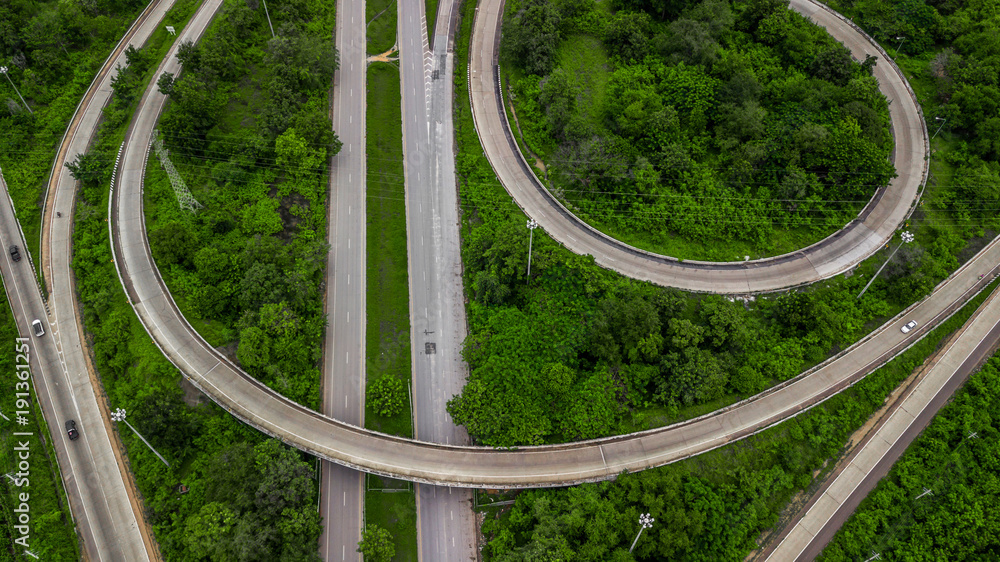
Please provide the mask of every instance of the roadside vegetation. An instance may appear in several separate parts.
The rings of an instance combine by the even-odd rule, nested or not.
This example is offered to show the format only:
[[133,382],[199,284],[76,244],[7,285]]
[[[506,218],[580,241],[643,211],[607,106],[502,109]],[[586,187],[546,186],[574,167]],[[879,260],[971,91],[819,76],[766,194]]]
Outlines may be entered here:
[[889,131],[888,104],[872,74],[875,57],[861,65],[851,59],[850,52],[823,29],[778,1],[689,0],[667,4],[630,0],[596,3],[592,0],[520,0],[506,3],[501,54],[515,108],[514,126],[551,190],[583,219],[632,245],[685,259],[733,261],[789,252],[823,238],[852,220],[880,186],[896,175],[888,158],[894,145]]
[[[913,220],[917,241],[898,251],[863,298],[856,298],[875,271],[896,248],[896,241],[851,272],[803,290],[759,297],[749,302],[717,296],[688,294],[635,281],[596,266],[591,258],[571,254],[538,230],[534,240],[531,279],[526,278],[528,239],[524,216],[510,201],[482,153],[470,119],[464,70],[456,69],[456,137],[459,153],[456,163],[464,211],[463,252],[470,333],[463,351],[470,367],[469,381],[462,393],[450,402],[449,411],[481,445],[506,446],[584,439],[655,427],[710,411],[783,381],[841,350],[923,295],[987,241],[982,236],[966,240],[947,223]],[[463,46],[456,50],[464,69],[467,55]],[[467,41],[469,18],[464,17],[462,41]]]
[[425,14],[427,29],[429,39],[433,44],[433,39],[435,32],[436,20],[438,8],[439,0],[425,0]]
[[1000,473],[996,454],[1000,428],[1000,357],[994,356],[980,371],[972,375],[950,404],[945,407],[862,503],[820,556],[822,561],[863,560],[878,552],[885,561],[923,559],[952,560],[987,560],[994,556],[1000,522]]
[[[24,364],[24,360],[17,357],[18,333],[11,307],[4,302],[0,307],[0,340],[6,348],[0,355],[0,372],[7,374],[3,384],[7,386],[0,393],[0,410],[8,419],[0,420],[0,474],[9,476],[0,476],[0,562],[11,562],[28,558],[22,554],[27,550],[46,560],[69,562],[80,558],[78,543],[49,432],[38,403],[33,380],[30,384],[31,390],[29,397],[16,396],[25,389],[16,387],[17,364]],[[15,528],[22,514],[30,518],[27,535]],[[28,454],[29,469],[22,472],[18,466],[23,453]],[[18,424],[17,410],[27,410],[26,425]],[[28,408],[15,404],[20,397],[27,401]],[[28,545],[15,544],[15,538],[25,541]],[[27,501],[22,502],[21,494],[27,494]],[[55,426],[56,432],[63,429],[59,426]],[[33,379],[41,375],[33,372]],[[27,441],[27,450],[21,445]],[[4,289],[0,279],[0,292]]]
[[[404,183],[400,78],[398,68],[390,63],[376,62],[370,64],[367,72],[366,151],[367,270],[366,275],[366,428],[411,438],[413,431],[410,389],[412,381],[406,202]],[[395,549],[394,562],[417,561],[415,495],[411,484],[369,475],[366,479],[365,512],[367,522],[388,531]]]
[[[107,227],[108,187],[115,155],[144,87],[159,78],[152,75],[171,38],[166,41],[133,53],[128,73],[116,81],[114,102],[105,111],[105,120],[89,155],[111,154],[111,158],[86,167],[76,208],[74,240],[74,266],[88,340],[93,343],[93,359],[111,406],[125,408],[132,423],[171,464],[166,467],[129,429],[122,427],[120,434],[164,559],[168,560],[319,560],[316,547],[322,524],[316,508],[318,485],[315,461],[243,424],[195,390],[163,356],[138,321],[121,288],[111,258]],[[230,2],[214,21],[211,36],[222,35],[238,16],[253,24],[254,33],[244,33],[240,41],[271,35],[258,12],[241,0]],[[191,134],[171,133],[191,143],[175,150],[177,161],[201,157],[220,149],[207,121],[191,119]],[[271,0],[272,18],[279,14],[304,29],[311,29],[312,22],[292,19],[299,13],[329,14],[324,6],[296,3],[284,6]],[[193,79],[180,78],[173,86],[179,91],[204,96],[206,107],[213,108],[214,91],[198,82],[199,75],[192,72]],[[286,162],[275,162],[269,170],[242,171],[225,160],[211,164],[232,174],[245,173],[244,179],[255,178],[254,173],[281,175],[284,168],[302,172],[304,166],[293,167]],[[198,212],[210,221],[224,211],[207,207],[222,199],[188,177],[190,187],[205,207]],[[260,242],[262,249],[253,256],[270,256],[290,252],[280,240]],[[181,243],[191,244],[198,231],[183,223],[178,230]],[[222,68],[235,63],[236,53],[213,52]],[[292,174],[282,184],[283,190],[312,184]],[[191,252],[177,261],[184,265],[203,249],[186,247]],[[288,331],[287,316],[278,309],[275,322]],[[243,215],[231,219],[230,229],[241,228]],[[205,55],[199,48],[185,48],[187,54]],[[187,4],[182,23],[191,14],[194,4]],[[224,91],[226,86],[219,77],[213,85]],[[162,260],[163,245],[153,251]],[[247,159],[259,154],[248,148]],[[266,114],[276,119],[284,114],[275,112]],[[183,272],[171,281],[186,279]],[[246,142],[255,138],[248,130]],[[280,86],[280,78],[268,82]],[[284,71],[299,67],[284,65]]]
[[[108,55],[146,5],[144,0],[35,1],[12,0],[0,3],[0,66],[7,67],[7,77],[0,80],[0,164],[31,253],[39,257],[41,204],[57,147],[81,98]],[[183,11],[167,14],[164,25],[177,25],[183,18],[177,15]],[[178,5],[191,5],[193,0],[179,0]],[[17,92],[24,98],[31,110],[26,109]]]
[[[326,221],[329,158],[341,149],[329,118],[328,92],[338,60],[329,34],[335,22],[332,9],[322,2],[270,2],[269,7],[276,34],[273,38],[262,8],[252,9],[244,0],[228,1],[199,44],[183,44],[178,53],[184,69],[177,78],[168,74],[157,77],[159,90],[169,94],[170,102],[160,120],[161,135],[177,175],[170,178],[155,150],[151,151],[144,190],[146,222],[154,257],[179,307],[213,346],[222,347],[254,377],[299,403],[318,409],[322,339],[326,322],[322,300],[327,250]],[[184,205],[182,182],[197,204]]]
[[[417,518],[414,487],[411,483],[371,475],[366,476],[365,511],[365,521],[367,526],[375,526],[381,530],[379,542],[383,547],[371,549],[372,559],[396,562],[418,562],[417,537]],[[391,544],[392,556],[385,556]],[[365,562],[370,559],[366,553]]]

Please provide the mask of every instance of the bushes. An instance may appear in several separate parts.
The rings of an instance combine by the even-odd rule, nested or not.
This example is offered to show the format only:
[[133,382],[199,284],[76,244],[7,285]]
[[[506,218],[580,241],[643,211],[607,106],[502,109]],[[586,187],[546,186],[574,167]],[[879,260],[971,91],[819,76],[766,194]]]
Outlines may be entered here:
[[[730,261],[734,257],[720,249],[735,241],[759,254],[792,251],[791,239],[814,240],[843,225],[895,172],[886,160],[891,150],[887,104],[867,70],[852,61],[848,51],[822,30],[782,5],[707,0],[684,9],[674,20],[665,20],[659,7],[620,8],[598,32],[612,58],[603,71],[611,73],[605,92],[591,104],[580,103],[598,92],[588,91],[589,76],[600,69],[577,66],[576,60],[588,55],[561,48],[559,32],[546,37],[539,27],[561,29],[555,7],[543,14],[530,3],[509,3],[501,54],[510,64],[518,121],[527,144],[544,158],[553,189],[583,218],[648,249],[691,257]],[[546,42],[544,48],[521,41],[521,37]],[[818,142],[798,142],[804,134]],[[796,231],[795,236],[775,233],[782,230]]]
[[367,387],[366,398],[370,407],[379,415],[385,417],[392,417],[401,413],[408,404],[407,390],[403,381],[392,374],[381,376],[372,384]]

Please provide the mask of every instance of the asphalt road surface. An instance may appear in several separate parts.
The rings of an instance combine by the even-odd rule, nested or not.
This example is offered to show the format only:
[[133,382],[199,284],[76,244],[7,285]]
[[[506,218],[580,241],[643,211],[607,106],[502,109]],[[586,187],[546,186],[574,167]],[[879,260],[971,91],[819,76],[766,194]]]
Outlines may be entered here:
[[[51,437],[73,518],[78,530],[84,552],[92,561],[149,560],[137,519],[110,441],[109,430],[101,413],[84,362],[70,362],[64,337],[77,329],[71,311],[63,322],[55,322],[56,312],[48,316],[9,198],[6,185],[0,177],[0,239],[3,249],[0,265],[5,287],[20,334],[28,339],[32,380],[42,412],[31,412],[30,416],[43,415],[52,432]],[[70,442],[63,425],[70,419],[76,420],[80,438]],[[36,338],[30,330],[31,321],[41,319],[47,333]],[[14,263],[7,249],[12,244],[19,245],[22,259]],[[13,353],[15,342],[3,342],[9,353]],[[33,436],[32,441],[39,448],[44,436]],[[15,380],[8,380],[6,392],[13,392]],[[29,514],[36,518],[42,514],[31,513],[29,501]],[[32,531],[37,533],[38,527],[32,523]],[[34,544],[29,533],[29,547]],[[29,453],[42,454],[29,449]]]
[[[340,56],[340,66],[334,76],[332,113],[333,127],[344,146],[331,162],[329,206],[329,247],[326,301],[328,324],[324,348],[322,409],[325,415],[360,426],[364,424],[365,350],[366,320],[366,106],[366,28],[365,2],[339,0],[337,4],[336,46]],[[320,554],[324,561],[360,561],[357,545],[360,540],[363,515],[363,476],[360,472],[322,460],[321,503],[323,530],[320,541]]]
[[[397,20],[400,56],[404,167],[407,210],[411,334],[412,390],[416,439],[440,443],[466,445],[469,440],[464,428],[455,425],[446,410],[447,401],[462,390],[468,370],[460,354],[466,332],[457,193],[454,165],[452,113],[452,56],[448,49],[448,31],[454,2],[447,0],[440,3],[433,52],[429,49],[423,0],[400,0]],[[416,485],[419,559],[457,561],[476,560],[475,523],[470,490],[423,485]]]
[[980,365],[992,355],[1000,341],[1000,293],[994,292],[990,297],[966,323],[958,337],[953,340],[937,361],[906,393],[892,413],[851,456],[842,470],[815,494],[802,517],[798,518],[769,553],[768,561],[806,561],[815,559],[865,498],[946,403],[954,393]]
[[673,259],[633,248],[600,233],[580,221],[547,193],[530,170],[513,141],[500,101],[496,65],[503,0],[481,0],[472,37],[470,57],[470,85],[474,119],[485,152],[498,177],[519,206],[551,236],[575,253],[594,256],[597,264],[630,277],[691,291],[733,294],[764,292],[808,284],[845,272],[881,248],[908,216],[926,176],[928,145],[926,127],[919,107],[905,79],[881,48],[837,15],[807,0],[793,0],[790,6],[827,29],[832,36],[846,45],[856,59],[864,60],[868,53],[880,56],[875,71],[881,90],[891,102],[889,108],[896,143],[894,160],[898,175],[886,188],[880,189],[858,218],[833,235],[809,247],[782,256],[746,262],[715,263]]
[[[150,3],[133,24],[101,68],[77,109],[60,145],[47,195],[42,232],[41,267],[49,290],[48,315],[33,277],[25,243],[18,242],[25,257],[12,268],[3,267],[8,294],[22,333],[27,334],[27,322],[37,317],[46,324],[46,335],[32,340],[33,378],[44,415],[54,432],[53,440],[72,515],[80,533],[83,551],[90,560],[149,560],[155,548],[141,519],[139,499],[130,495],[126,484],[127,472],[119,451],[111,442],[111,424],[94,392],[97,381],[93,379],[81,344],[82,338],[71,268],[73,199],[77,184],[63,164],[85,151],[95,135],[102,110],[112,93],[111,84],[115,66],[126,64],[124,53],[126,46],[142,46],[173,4],[173,0],[158,0]],[[20,239],[21,235],[13,213],[7,205],[5,184],[0,236],[6,241]],[[66,419],[76,419],[81,438],[73,443],[67,439],[63,427]],[[60,212],[64,218],[55,218],[55,212]]]

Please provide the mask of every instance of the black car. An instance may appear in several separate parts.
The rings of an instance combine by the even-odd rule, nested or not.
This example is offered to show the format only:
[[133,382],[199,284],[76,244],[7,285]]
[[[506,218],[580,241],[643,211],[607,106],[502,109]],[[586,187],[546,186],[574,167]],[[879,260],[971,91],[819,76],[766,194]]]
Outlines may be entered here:
[[16,245],[10,245],[9,250],[10,254],[14,262],[20,261],[21,257],[18,246]]
[[79,435],[78,431],[76,427],[76,424],[74,420],[68,420],[65,424],[68,435],[70,440],[74,440],[78,439]]

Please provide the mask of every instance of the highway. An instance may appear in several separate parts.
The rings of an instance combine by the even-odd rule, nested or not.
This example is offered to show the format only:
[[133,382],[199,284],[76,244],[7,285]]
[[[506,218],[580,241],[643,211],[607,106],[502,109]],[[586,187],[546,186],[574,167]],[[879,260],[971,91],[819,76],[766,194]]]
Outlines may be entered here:
[[473,114],[483,148],[501,182],[519,206],[553,238],[575,253],[594,256],[599,265],[633,278],[690,291],[730,294],[758,293],[805,285],[846,272],[884,246],[908,215],[917,198],[927,173],[928,137],[921,111],[907,82],[881,47],[837,14],[807,0],[792,0],[791,7],[825,28],[849,48],[854,58],[864,60],[868,52],[879,57],[874,73],[880,84],[880,89],[890,101],[889,110],[895,139],[894,160],[898,175],[886,188],[879,189],[857,219],[824,240],[786,255],[745,262],[704,262],[671,258],[636,249],[596,231],[575,217],[543,188],[514,144],[500,99],[496,62],[503,0],[481,0],[473,30],[470,54],[470,85]]
[[[94,395],[99,383],[82,347],[82,328],[71,269],[73,198],[77,185],[63,164],[85,151],[95,135],[101,112],[111,95],[111,80],[115,66],[126,64],[124,53],[126,46],[142,46],[173,5],[173,0],[153,0],[139,16],[101,67],[77,108],[59,147],[48,189],[42,229],[41,266],[49,291],[48,314],[34,278],[33,266],[9,200],[6,186],[0,176],[3,203],[0,207],[0,236],[5,250],[10,243],[17,243],[26,258],[14,265],[8,253],[0,264],[10,302],[22,334],[28,334],[28,323],[36,317],[46,324],[46,335],[32,339],[31,359],[34,383],[42,410],[51,430],[60,471],[69,499],[70,509],[86,556],[92,561],[141,560],[158,559],[156,548],[142,519],[142,509],[138,498],[131,494],[126,479],[131,479],[117,446],[113,444],[106,402]],[[79,440],[70,443],[63,428],[66,419],[76,419],[80,435]],[[55,219],[57,211],[64,217]]]
[[827,484],[817,491],[801,513],[770,550],[767,561],[808,561],[816,558],[867,495],[889,471],[893,465],[968,377],[994,353],[1000,340],[1000,292],[995,291],[966,323],[935,364],[908,389],[896,408],[846,461],[844,466]]
[[[827,366],[753,399],[699,419],[635,435],[574,444],[503,451],[468,447],[429,445],[368,432],[299,407],[250,380],[203,342],[179,315],[149,258],[141,212],[141,178],[148,138],[145,125],[155,123],[163,102],[157,92],[147,92],[130,138],[111,215],[118,267],[134,308],[161,349],[199,387],[240,418],[307,451],[348,466],[422,482],[438,482],[461,486],[515,487],[529,485],[557,485],[610,478],[624,468],[635,470],[655,466],[708,450],[772,424],[827,396],[914,341],[916,334],[903,339],[894,325],[904,318],[919,318],[924,329],[931,318],[938,321],[975,290],[977,265],[966,266],[931,296]],[[744,264],[702,264],[659,259],[605,240],[597,262],[634,277],[693,290],[733,293],[763,291],[807,283],[845,271],[880,247],[913,203],[924,172],[916,173],[926,145],[926,129],[906,120],[920,113],[898,109],[912,102],[905,88],[893,90],[884,52],[877,72],[894,110],[893,122],[897,135],[896,164],[901,174],[890,188],[877,194],[861,218],[836,236],[795,255]],[[183,34],[195,38],[217,7],[220,2],[209,0]],[[811,16],[831,28],[844,27],[834,16],[822,11]],[[72,207],[72,196],[63,188],[50,193],[50,208],[60,209],[59,191]],[[651,278],[663,269],[668,279],[691,279],[689,287]],[[996,263],[999,251],[991,244],[977,260]],[[555,237],[566,244],[557,228],[528,210]],[[47,247],[60,239],[47,219]],[[83,427],[80,445],[94,429],[82,414]],[[488,29],[487,0],[478,15]],[[473,61],[485,58],[486,50],[473,48]],[[46,262],[46,276],[56,276],[50,264],[60,260],[49,258]],[[802,4],[792,6],[805,14],[815,9]],[[161,71],[170,71],[169,63],[177,64],[171,53]],[[868,47],[849,45],[856,57]],[[345,140],[350,127],[338,127],[334,127]],[[112,559],[147,559],[145,554]],[[428,125],[434,112],[429,103],[426,117]],[[435,57],[442,41],[435,40]],[[478,112],[477,123],[486,142]],[[325,362],[335,365],[336,354]],[[103,526],[99,517],[92,526]],[[591,232],[584,236],[601,240]],[[62,310],[75,310],[72,303]],[[22,308],[22,315],[35,313]],[[837,376],[838,369],[849,374]]]
[[[411,334],[412,392],[416,439],[438,443],[466,445],[469,438],[464,428],[455,425],[446,410],[447,401],[462,390],[467,377],[467,367],[461,357],[462,344],[467,334],[462,273],[458,204],[454,160],[452,110],[452,56],[449,50],[449,26],[455,2],[446,0],[439,4],[433,51],[429,48],[423,0],[401,0],[398,5],[398,34],[404,162],[404,183],[406,195]],[[475,523],[470,490],[417,484],[416,489],[419,559],[457,561],[477,559]]]
[[[84,552],[91,561],[150,560],[138,519],[140,515],[131,503],[121,467],[116,458],[109,434],[110,428],[104,419],[81,356],[79,362],[70,362],[65,336],[77,329],[71,311],[56,310],[49,316],[34,275],[34,270],[8,195],[7,186],[0,175],[0,241],[3,247],[0,270],[20,335],[28,339],[32,380],[42,412],[31,412],[30,416],[43,415],[51,431],[51,437],[70,508]],[[70,419],[76,420],[80,438],[70,442],[63,425]],[[39,338],[30,333],[30,323],[39,318],[47,332]],[[13,244],[19,245],[22,259],[14,263],[7,249]],[[30,439],[34,447],[43,447],[41,440],[48,438],[39,434]],[[13,392],[14,381],[10,380],[9,392]],[[7,342],[12,350],[15,342]]]
[[[364,425],[366,306],[366,59],[366,18],[364,1],[337,0],[336,46],[340,57],[340,65],[334,76],[331,113],[334,129],[343,144],[341,151],[331,159],[328,231],[330,247],[328,258],[325,302],[328,321],[324,344],[322,395],[322,410],[325,415],[360,426]],[[326,461],[322,461],[320,500],[323,529],[320,541],[320,555],[324,561],[361,561],[356,545],[360,542],[363,517],[363,473]]]

